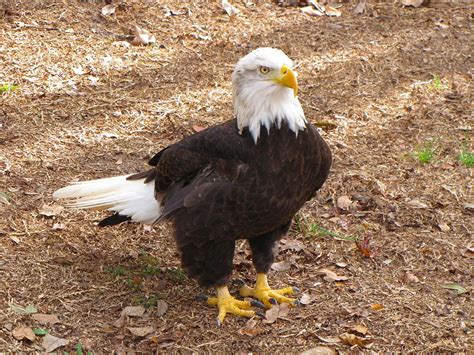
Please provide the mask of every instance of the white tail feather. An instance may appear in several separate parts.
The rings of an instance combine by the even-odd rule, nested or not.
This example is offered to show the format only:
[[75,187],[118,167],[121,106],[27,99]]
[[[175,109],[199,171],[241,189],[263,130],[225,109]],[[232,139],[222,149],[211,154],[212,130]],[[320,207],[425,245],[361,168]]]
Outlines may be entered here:
[[158,219],[161,213],[160,201],[155,198],[154,181],[149,182],[145,184],[144,179],[138,180],[127,180],[128,175],[88,181],[77,182],[53,192],[53,198],[58,199],[65,199],[67,207],[82,209],[107,209],[131,217],[133,221],[147,224],[151,224]]

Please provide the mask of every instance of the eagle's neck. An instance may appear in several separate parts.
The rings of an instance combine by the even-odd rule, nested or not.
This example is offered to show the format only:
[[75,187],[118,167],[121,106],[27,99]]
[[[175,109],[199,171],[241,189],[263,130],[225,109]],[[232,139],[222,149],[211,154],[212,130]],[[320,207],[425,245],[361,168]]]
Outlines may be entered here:
[[261,127],[264,126],[270,135],[270,129],[274,124],[277,128],[281,128],[281,123],[285,121],[290,129],[297,136],[299,131],[305,130],[306,125],[306,121],[304,113],[298,98],[293,95],[293,91],[285,88],[277,88],[270,90],[266,89],[259,92],[255,90],[243,90],[239,92],[234,92],[234,109],[237,120],[238,129],[240,133],[247,127],[256,145],[260,135]]

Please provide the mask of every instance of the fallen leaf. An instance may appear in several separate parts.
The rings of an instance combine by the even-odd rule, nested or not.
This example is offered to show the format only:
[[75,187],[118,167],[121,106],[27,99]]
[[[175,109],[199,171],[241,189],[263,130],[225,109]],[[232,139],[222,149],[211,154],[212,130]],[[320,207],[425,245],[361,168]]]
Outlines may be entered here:
[[9,198],[9,197],[6,193],[2,192],[0,192],[0,203],[7,204],[5,205],[10,205]]
[[328,16],[335,17],[339,17],[341,16],[341,12],[332,6],[328,5],[326,5],[325,8],[325,14]]
[[282,303],[278,306],[280,307],[278,317],[287,317],[289,313],[290,309],[290,307],[288,303]]
[[373,340],[359,337],[353,334],[348,333],[344,333],[344,334],[339,335],[339,337],[342,341],[344,344],[352,346],[358,346],[364,348],[369,348],[372,344]]
[[365,336],[367,334],[368,330],[369,329],[365,326],[361,324],[358,324],[353,327],[352,331],[360,335]]
[[348,210],[349,208],[352,204],[352,200],[347,196],[340,196],[337,200],[337,207],[343,210]]
[[336,353],[336,351],[328,347],[322,346],[318,346],[311,349],[306,350],[299,355],[335,355]]
[[353,10],[353,14],[358,15],[359,15],[365,12],[366,10],[366,0],[361,0],[356,6]]
[[37,311],[36,307],[32,305],[28,305],[27,307],[22,307],[18,305],[14,304],[10,304],[10,308],[16,313],[21,314],[30,314],[37,313]]
[[321,269],[317,272],[320,274],[324,274],[326,276],[323,278],[327,281],[332,281],[330,282],[339,281],[345,281],[349,279],[349,277],[345,276],[341,276],[330,270],[323,268],[325,269]]
[[370,308],[375,311],[379,311],[384,309],[385,308],[384,305],[377,303],[376,304],[372,304]]
[[265,315],[265,319],[262,321],[267,324],[271,324],[275,322],[277,319],[279,314],[279,310],[280,308],[278,304],[274,305],[272,305],[272,307],[266,311]]
[[336,266],[340,268],[344,268],[347,267],[347,264],[343,262],[342,262],[335,263]]
[[474,204],[470,203],[466,203],[468,204],[464,204],[463,207],[465,209],[469,211],[474,211]]
[[127,327],[127,328],[130,332],[132,334],[139,337],[144,337],[154,332],[154,328],[152,327]]
[[292,240],[285,243],[285,244],[281,246],[281,251],[290,250],[297,252],[303,250],[305,247],[304,243],[301,242],[297,240]]
[[405,274],[405,278],[406,282],[411,283],[417,283],[419,282],[419,278],[408,271]]
[[126,316],[135,317],[140,317],[144,314],[145,310],[146,309],[142,306],[128,306],[123,309],[119,318],[115,321],[113,325],[118,328],[123,327]]
[[230,4],[228,0],[222,0],[221,5],[223,9],[227,14],[229,16],[237,15],[237,14],[241,12],[231,4]]
[[340,343],[342,341],[337,337],[327,337],[317,336],[318,339],[325,343],[334,344]]
[[442,232],[446,232],[450,231],[450,229],[449,225],[448,225],[445,223],[442,223],[438,224],[438,226]]
[[428,205],[415,199],[416,200],[411,200],[407,203],[412,207],[418,209],[423,209],[428,208]]
[[274,263],[272,264],[271,269],[275,270],[276,271],[285,271],[289,270],[291,266],[291,262],[289,260],[285,260],[280,262]]
[[49,217],[55,216],[61,213],[61,212],[64,208],[62,206],[58,205],[50,206],[45,204],[40,208],[39,213],[39,214],[44,216]]
[[41,324],[48,325],[53,325],[59,323],[61,323],[56,315],[46,314],[38,313],[32,315],[32,318]]
[[173,331],[175,332],[162,333],[164,334],[157,335],[153,335],[150,339],[150,341],[156,344],[164,343],[168,343],[176,341],[178,338],[182,338],[184,334],[180,331]]
[[152,44],[156,42],[156,40],[155,36],[151,35],[147,30],[141,28],[136,25],[135,26],[133,31],[135,35],[135,36],[131,42],[132,45],[147,45]]
[[145,310],[146,309],[142,306],[128,306],[124,308],[121,313],[121,316],[140,317],[144,314]]
[[18,327],[13,330],[12,334],[15,339],[20,340],[26,339],[32,341],[34,341],[36,337],[33,331],[30,327],[24,326],[23,325]]
[[303,293],[302,297],[300,299],[300,303],[304,305],[307,305],[311,303],[313,299],[312,298],[308,293]]
[[61,223],[54,223],[52,227],[53,230],[61,230],[65,229],[65,225]]
[[257,326],[258,322],[257,321],[252,319],[253,320],[249,320],[243,328],[239,329],[239,334],[253,337],[257,335],[261,334],[265,331],[261,328]]
[[305,14],[312,16],[324,16],[324,13],[318,10],[311,6],[308,6],[300,8],[300,11]]
[[401,0],[401,4],[404,6],[411,6],[416,8],[419,7],[423,4],[424,0]]
[[207,127],[197,125],[193,125],[192,128],[195,132],[199,132],[205,130],[206,128]]
[[115,13],[115,5],[111,4],[109,4],[102,7],[101,12],[102,16],[109,16]]
[[366,257],[372,258],[372,257],[376,256],[379,250],[377,247],[375,247],[371,241],[371,236],[366,234],[362,240],[363,241],[356,241],[355,243],[358,250]]
[[61,347],[65,346],[69,344],[69,341],[65,339],[56,337],[49,334],[46,334],[43,339],[41,346],[45,349],[46,352],[51,352]]
[[453,283],[450,283],[442,285],[443,288],[448,289],[454,290],[458,293],[456,294],[462,294],[467,292],[467,289],[463,287],[460,285]]
[[159,317],[165,314],[168,308],[168,304],[163,300],[157,300],[156,305],[156,316]]

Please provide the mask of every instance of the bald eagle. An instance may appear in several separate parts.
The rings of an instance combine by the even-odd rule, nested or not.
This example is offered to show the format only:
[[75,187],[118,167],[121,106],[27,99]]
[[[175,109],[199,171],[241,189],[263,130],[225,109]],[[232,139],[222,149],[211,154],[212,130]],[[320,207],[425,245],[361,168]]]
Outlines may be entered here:
[[[258,48],[239,60],[232,74],[234,119],[196,133],[160,151],[149,162],[151,169],[141,173],[76,183],[58,190],[52,196],[57,199],[65,199],[68,207],[114,210],[113,215],[100,222],[100,226],[117,224],[126,220],[148,224],[169,220],[173,222],[175,240],[180,253],[183,270],[203,287],[216,287],[217,297],[208,298],[207,302],[218,307],[218,324],[222,323],[227,313],[248,317],[255,316],[254,306],[270,307],[273,302],[296,304],[297,300],[287,297],[296,290],[292,287],[274,290],[267,284],[267,274],[274,260],[279,239],[287,233],[294,216],[307,200],[312,198],[327,178],[332,161],[330,150],[314,126],[307,121],[297,96],[298,84],[292,61],[280,50],[272,48]],[[227,286],[232,270],[235,245],[238,239],[247,239],[251,249],[253,261],[257,274],[255,287],[243,285],[240,291],[241,296],[250,297],[254,301],[238,300],[229,293]]]

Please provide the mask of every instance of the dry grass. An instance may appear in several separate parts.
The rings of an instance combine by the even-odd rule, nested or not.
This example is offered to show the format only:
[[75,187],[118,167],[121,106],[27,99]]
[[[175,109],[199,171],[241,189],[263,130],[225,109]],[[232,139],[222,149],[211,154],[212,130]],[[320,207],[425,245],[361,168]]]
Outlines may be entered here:
[[[116,16],[100,17],[100,2],[50,1],[0,3],[0,85],[14,84],[20,87],[0,94],[0,211],[0,349],[7,351],[37,351],[41,342],[17,341],[11,331],[21,325],[40,327],[30,316],[13,313],[8,304],[35,305],[40,312],[58,315],[61,323],[47,327],[51,334],[69,340],[68,352],[80,342],[87,349],[106,352],[130,350],[188,352],[297,352],[322,344],[344,353],[352,350],[344,342],[327,343],[327,339],[352,330],[356,324],[365,324],[374,351],[472,352],[472,202],[472,170],[458,161],[460,149],[472,150],[472,54],[470,39],[472,6],[410,9],[384,3],[369,7],[368,15],[353,16],[347,3],[340,18],[306,17],[296,8],[280,8],[264,1],[248,8],[239,3],[242,15],[229,19],[215,2],[142,1],[128,0],[119,3]],[[290,270],[270,273],[271,282],[277,285],[294,284],[313,297],[312,304],[292,310],[289,316],[272,324],[257,323],[263,333],[253,337],[238,333],[247,320],[229,317],[222,328],[215,327],[216,311],[194,300],[195,295],[204,292],[183,276],[169,229],[165,224],[150,232],[131,224],[103,230],[93,225],[103,214],[67,211],[48,219],[38,213],[42,204],[51,204],[51,192],[70,181],[140,171],[151,154],[191,133],[193,125],[207,126],[230,118],[230,76],[234,62],[254,47],[277,46],[300,63],[301,99],[309,119],[329,121],[337,127],[324,133],[335,155],[333,174],[317,198],[308,203],[301,213],[304,227],[294,228],[287,240],[299,240],[306,247],[300,251],[283,250],[278,260],[292,260]],[[137,304],[151,306],[143,318],[130,318],[128,326],[152,326],[155,330],[148,338],[133,337],[128,330],[112,326],[125,306]],[[364,257],[353,243],[307,233],[313,223],[340,235],[370,236],[379,250],[372,258]],[[121,39],[135,23],[152,32],[158,44],[147,47],[127,47]],[[235,276],[251,283],[254,277],[245,244],[238,247]],[[430,139],[437,140],[437,155],[430,164],[420,164],[412,153]],[[345,282],[328,283],[317,271],[326,267],[351,278]],[[164,299],[170,307],[164,315],[156,316],[156,299]],[[337,207],[336,200],[343,195],[354,201],[347,211]],[[463,285],[469,292],[463,294],[441,287],[448,282]],[[164,17],[168,8],[183,14]],[[373,304],[383,304],[384,310],[371,310]]]

